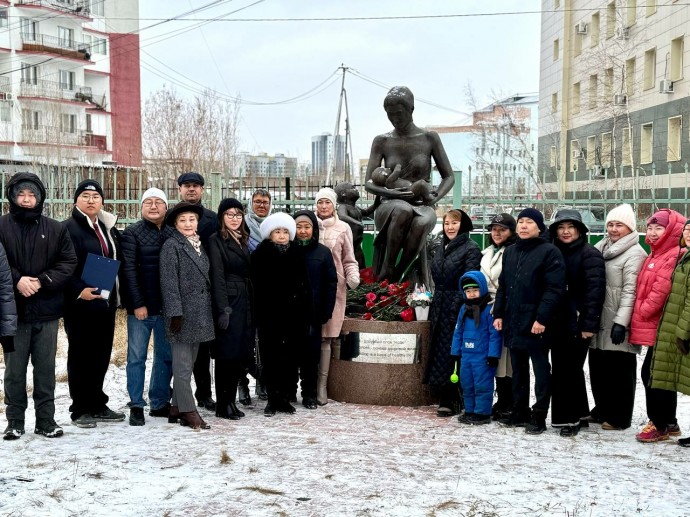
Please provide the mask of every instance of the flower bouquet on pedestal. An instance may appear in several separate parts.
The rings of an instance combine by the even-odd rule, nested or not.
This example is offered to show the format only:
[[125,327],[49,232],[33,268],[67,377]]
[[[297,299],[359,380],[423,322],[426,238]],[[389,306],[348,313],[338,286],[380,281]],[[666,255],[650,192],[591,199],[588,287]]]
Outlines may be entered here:
[[414,310],[408,306],[407,298],[410,293],[410,283],[406,281],[401,283],[391,283],[386,280],[378,283],[374,280],[369,267],[360,271],[361,285],[355,289],[349,290],[347,294],[346,315],[353,318],[361,318],[367,320],[392,321],[398,320],[407,321],[414,321]]
[[414,290],[408,295],[407,302],[410,307],[414,308],[416,319],[419,321],[424,321],[428,320],[429,309],[432,297],[432,294],[423,283],[420,287],[416,283]]

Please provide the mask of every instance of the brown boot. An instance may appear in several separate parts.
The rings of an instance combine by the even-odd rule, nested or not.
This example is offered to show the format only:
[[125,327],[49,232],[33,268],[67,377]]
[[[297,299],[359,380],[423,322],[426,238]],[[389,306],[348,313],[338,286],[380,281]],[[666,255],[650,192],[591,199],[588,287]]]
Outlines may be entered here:
[[179,411],[179,407],[174,405],[170,407],[168,418],[168,423],[176,423],[179,421],[180,415]]
[[181,412],[179,415],[180,425],[190,427],[194,430],[205,429],[210,429],[210,425],[208,425],[200,416],[197,410],[189,412]]

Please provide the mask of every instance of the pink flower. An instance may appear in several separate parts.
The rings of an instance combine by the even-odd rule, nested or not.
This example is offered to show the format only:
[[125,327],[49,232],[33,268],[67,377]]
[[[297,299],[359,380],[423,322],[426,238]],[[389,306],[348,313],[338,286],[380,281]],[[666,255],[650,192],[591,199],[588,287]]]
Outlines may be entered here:
[[372,314],[368,312],[362,316],[362,319],[367,320],[371,320],[372,318]]
[[374,292],[368,292],[365,297],[367,301],[372,302],[374,302],[377,298],[376,294],[372,293]]

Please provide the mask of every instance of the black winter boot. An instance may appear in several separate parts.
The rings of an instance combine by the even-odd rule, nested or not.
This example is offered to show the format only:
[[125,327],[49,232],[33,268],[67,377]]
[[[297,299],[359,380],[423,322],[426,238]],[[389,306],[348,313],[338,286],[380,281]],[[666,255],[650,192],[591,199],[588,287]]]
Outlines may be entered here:
[[532,435],[538,435],[543,433],[547,429],[546,424],[546,413],[539,411],[533,411],[531,417],[530,422],[525,428],[525,433]]
[[496,386],[497,400],[492,409],[492,415],[495,420],[500,420],[509,416],[513,405],[512,382],[512,377],[496,377]]

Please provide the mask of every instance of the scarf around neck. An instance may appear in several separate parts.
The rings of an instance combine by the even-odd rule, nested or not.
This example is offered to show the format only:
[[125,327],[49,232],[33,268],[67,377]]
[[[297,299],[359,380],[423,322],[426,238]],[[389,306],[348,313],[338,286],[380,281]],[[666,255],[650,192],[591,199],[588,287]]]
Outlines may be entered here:
[[199,256],[201,256],[201,242],[200,238],[197,234],[193,234],[195,235],[185,237],[192,246]]

